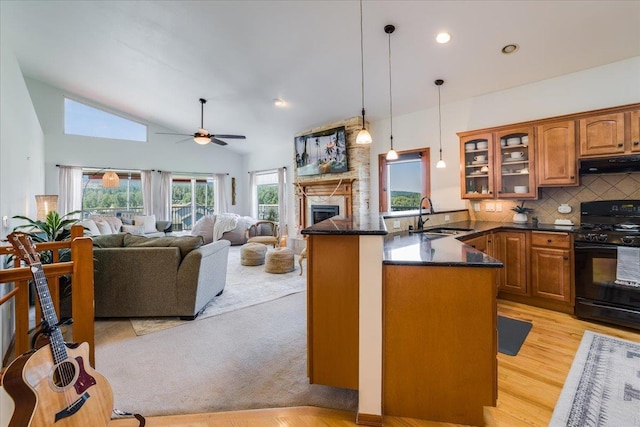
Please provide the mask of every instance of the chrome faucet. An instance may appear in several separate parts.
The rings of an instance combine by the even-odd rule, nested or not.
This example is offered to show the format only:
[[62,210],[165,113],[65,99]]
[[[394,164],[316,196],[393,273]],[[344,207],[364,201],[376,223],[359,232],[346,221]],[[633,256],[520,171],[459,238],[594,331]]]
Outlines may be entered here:
[[428,217],[425,221],[425,219],[423,219],[423,215],[422,210],[424,200],[427,200],[429,204],[429,209],[428,213],[430,214],[434,214],[435,213],[431,199],[427,196],[425,196],[421,198],[419,205],[419,216],[417,226],[418,231],[423,229],[425,224],[429,219]]

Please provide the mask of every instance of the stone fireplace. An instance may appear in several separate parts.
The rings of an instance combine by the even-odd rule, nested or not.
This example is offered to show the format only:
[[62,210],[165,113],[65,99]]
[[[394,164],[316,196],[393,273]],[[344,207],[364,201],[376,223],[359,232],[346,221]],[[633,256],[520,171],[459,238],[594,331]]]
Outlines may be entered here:
[[328,124],[321,127],[308,130],[295,135],[299,136],[326,130],[341,126],[345,126],[348,151],[348,171],[342,173],[324,174],[309,176],[298,176],[294,170],[294,184],[296,195],[296,236],[303,229],[314,224],[312,206],[316,206],[320,210],[327,209],[328,206],[338,206],[338,216],[355,216],[369,212],[370,188],[370,145],[357,145],[355,141],[358,132],[362,126],[361,117],[354,117],[347,120]]

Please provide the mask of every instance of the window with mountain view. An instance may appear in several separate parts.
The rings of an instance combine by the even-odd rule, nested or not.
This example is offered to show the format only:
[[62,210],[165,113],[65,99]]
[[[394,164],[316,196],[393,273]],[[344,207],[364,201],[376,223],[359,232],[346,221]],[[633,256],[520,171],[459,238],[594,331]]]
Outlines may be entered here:
[[380,169],[379,188],[380,212],[388,212],[410,210],[418,210],[421,197],[430,193],[429,167],[429,148],[398,152],[399,158],[394,161],[387,161],[384,153],[379,156]]
[[190,230],[198,219],[206,215],[212,215],[215,209],[214,202],[215,183],[212,177],[186,177],[174,176],[172,186],[172,222],[174,231],[186,230]]
[[277,171],[271,171],[264,173],[256,174],[256,181],[258,204],[258,219],[262,220],[279,221],[279,208],[278,175]]
[[102,171],[98,172],[92,171],[84,171],[82,179],[83,190],[82,197],[82,209],[84,217],[94,214],[109,214],[114,215],[119,211],[143,212],[143,205],[140,174],[139,172],[117,172],[120,179],[120,184],[118,188],[104,188],[102,185]]

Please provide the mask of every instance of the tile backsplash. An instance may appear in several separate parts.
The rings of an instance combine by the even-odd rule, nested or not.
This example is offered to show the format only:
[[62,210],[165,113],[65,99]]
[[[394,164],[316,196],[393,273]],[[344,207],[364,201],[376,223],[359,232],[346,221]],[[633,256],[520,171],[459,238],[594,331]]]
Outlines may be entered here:
[[[631,199],[640,200],[640,173],[634,173],[587,175],[580,177],[580,185],[575,187],[550,187],[540,188],[539,200],[526,200],[524,206],[534,210],[529,215],[530,222],[532,216],[537,216],[540,223],[552,223],[557,219],[570,220],[576,225],[580,223],[580,202],[603,200]],[[467,204],[472,219],[489,221],[512,222],[514,212],[510,209],[522,200],[467,200]],[[501,204],[502,211],[486,212],[487,203],[495,205]],[[565,214],[558,212],[558,207],[562,204],[568,204],[573,210],[569,213]],[[480,205],[480,210],[475,212],[474,207],[476,203]]]

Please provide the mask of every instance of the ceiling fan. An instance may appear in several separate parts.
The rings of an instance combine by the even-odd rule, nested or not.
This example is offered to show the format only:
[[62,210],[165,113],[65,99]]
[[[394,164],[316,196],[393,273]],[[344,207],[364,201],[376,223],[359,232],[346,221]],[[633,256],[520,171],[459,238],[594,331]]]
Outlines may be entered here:
[[[242,135],[211,134],[210,134],[208,130],[204,129],[203,122],[203,113],[204,105],[207,101],[201,97],[199,100],[201,104],[201,127],[193,135],[176,133],[169,133],[157,132],[157,134],[174,135],[180,135],[193,137],[193,140],[197,143],[203,145],[209,144],[211,142],[215,143],[219,145],[224,146],[228,144],[220,139],[246,139],[246,137]],[[177,142],[179,143],[186,141],[191,138],[187,138],[183,140]]]

